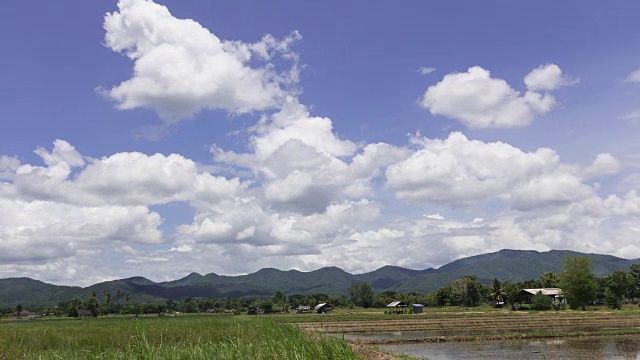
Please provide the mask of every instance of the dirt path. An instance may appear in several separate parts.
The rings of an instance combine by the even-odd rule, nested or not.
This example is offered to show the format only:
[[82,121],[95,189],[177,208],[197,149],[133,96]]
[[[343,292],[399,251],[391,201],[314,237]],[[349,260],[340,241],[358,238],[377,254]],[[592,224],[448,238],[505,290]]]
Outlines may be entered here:
[[400,360],[397,357],[378,351],[366,348],[353,344],[348,345],[358,354],[364,357],[368,360]]

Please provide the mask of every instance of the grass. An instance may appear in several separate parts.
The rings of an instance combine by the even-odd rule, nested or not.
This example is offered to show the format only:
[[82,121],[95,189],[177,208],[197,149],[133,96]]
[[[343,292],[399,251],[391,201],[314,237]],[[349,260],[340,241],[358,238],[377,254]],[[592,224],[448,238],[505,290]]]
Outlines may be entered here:
[[344,341],[333,337],[307,333],[289,324],[276,323],[269,318],[259,317],[214,315],[210,316],[153,317],[135,319],[115,318],[86,319],[78,321],[58,320],[36,321],[23,321],[0,323],[0,360],[19,359],[222,359],[360,359]]

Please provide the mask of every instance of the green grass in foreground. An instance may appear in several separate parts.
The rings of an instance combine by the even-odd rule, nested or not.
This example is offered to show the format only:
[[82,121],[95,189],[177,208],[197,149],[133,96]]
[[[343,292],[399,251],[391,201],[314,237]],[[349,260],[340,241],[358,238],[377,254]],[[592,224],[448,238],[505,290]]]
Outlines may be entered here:
[[20,359],[222,359],[360,359],[343,340],[306,333],[289,324],[278,324],[270,319],[261,317],[231,316],[215,316],[196,316],[141,318],[137,320],[120,318],[102,318],[77,321],[25,321],[0,324],[0,360]]

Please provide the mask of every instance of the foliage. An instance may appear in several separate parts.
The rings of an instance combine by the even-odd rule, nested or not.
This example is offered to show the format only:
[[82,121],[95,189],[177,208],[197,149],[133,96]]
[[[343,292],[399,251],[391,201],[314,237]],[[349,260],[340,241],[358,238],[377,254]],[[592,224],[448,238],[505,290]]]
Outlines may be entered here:
[[0,326],[0,359],[97,359],[256,359],[261,360],[276,359],[335,359],[354,360],[359,358],[342,339],[309,334],[291,325],[275,323],[271,319],[241,316],[219,316],[154,317],[139,317],[135,321],[124,318],[102,318],[78,321],[53,320],[38,322],[21,322],[12,326]]
[[605,293],[605,297],[607,300],[607,304],[609,307],[616,308],[620,309],[622,300],[631,284],[631,276],[625,272],[621,270],[617,270],[609,276],[605,277],[607,283],[607,287]]
[[374,291],[370,284],[365,282],[354,282],[349,289],[349,293],[351,300],[356,306],[360,306],[365,308],[369,308],[373,305]]
[[586,306],[595,299],[597,286],[595,277],[592,272],[593,268],[591,258],[587,257],[566,258],[563,264],[563,270],[560,276],[560,286],[565,297],[568,303],[572,309],[580,308],[586,311]]
[[100,307],[101,305],[98,299],[95,291],[93,291],[91,295],[88,299],[86,305],[88,309],[89,310],[90,310],[93,317],[97,317],[100,312]]
[[531,308],[534,310],[548,310],[550,309],[552,304],[553,304],[553,299],[547,295],[543,295],[541,291],[540,291],[531,297]]
[[491,292],[489,295],[490,299],[495,302],[504,302],[506,298],[506,296],[502,288],[502,286],[500,282],[497,278],[494,278],[491,284]]
[[523,288],[524,288],[521,283],[518,283],[507,280],[502,284],[502,288],[506,297],[506,301],[511,306],[511,310],[516,310],[516,305],[522,301],[520,294]]
[[630,283],[627,292],[627,297],[632,299],[640,297],[640,264],[630,264],[629,267],[629,271]]
[[[86,288],[53,285],[26,278],[0,279],[0,307],[14,307],[19,303],[28,308],[41,306],[54,307],[60,302],[76,298],[85,300],[94,292],[107,308],[133,304],[151,304],[164,305],[168,299],[179,301],[186,297],[199,298],[218,298],[267,297],[273,295],[275,289],[280,289],[283,293],[305,295],[323,293],[333,297],[348,296],[348,289],[353,282],[368,282],[377,294],[389,291],[401,293],[428,293],[450,284],[466,275],[474,275],[482,284],[488,284],[495,278],[520,282],[535,278],[540,280],[527,281],[527,287],[544,287],[545,272],[559,273],[561,260],[567,254],[575,256],[580,253],[561,251],[544,252],[503,250],[498,252],[457,260],[438,269],[429,269],[420,271],[387,266],[369,273],[353,275],[334,267],[324,268],[309,272],[264,269],[252,274],[237,276],[227,276],[191,274],[185,278],[174,281],[156,283],[144,278],[139,277],[103,282]],[[633,261],[602,255],[588,255],[592,258],[595,274],[602,276],[610,274],[616,270],[628,270]],[[636,265],[637,273],[628,298],[638,297],[640,286],[640,265]],[[112,304],[106,304],[105,299],[109,293],[113,296]],[[111,309],[102,309],[112,313]]]
[[547,271],[541,276],[539,281],[540,283],[540,287],[543,288],[557,288],[559,285],[560,280],[558,276],[552,272],[551,271]]

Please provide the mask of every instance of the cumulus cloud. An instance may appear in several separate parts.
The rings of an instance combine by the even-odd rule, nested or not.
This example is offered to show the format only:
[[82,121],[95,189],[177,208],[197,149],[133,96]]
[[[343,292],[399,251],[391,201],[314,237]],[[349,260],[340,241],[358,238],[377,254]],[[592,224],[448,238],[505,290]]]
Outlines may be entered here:
[[[556,104],[555,98],[548,93],[542,94],[531,89],[522,94],[514,89],[504,80],[492,77],[489,71],[478,66],[468,68],[467,72],[446,74],[440,82],[429,87],[420,100],[421,106],[427,109],[434,115],[443,115],[460,121],[470,128],[506,128],[521,127],[530,124],[535,116],[551,111]],[[563,76],[556,65],[552,64],[535,69],[524,80],[536,90],[550,90],[563,84],[568,84],[568,80]]]
[[563,74],[559,66],[555,64],[545,64],[547,65],[542,65],[535,69],[525,76],[524,81],[528,89],[532,91],[551,91],[563,86],[573,85],[579,81],[576,79],[572,79]]
[[470,140],[460,132],[453,132],[444,140],[436,139],[416,138],[412,139],[421,148],[406,159],[388,167],[386,173],[387,185],[399,198],[411,201],[428,201],[460,205],[492,198],[507,200],[516,208],[526,208],[575,200],[591,194],[591,188],[583,184],[580,178],[561,165],[558,155],[552,149],[544,148],[528,153],[503,142],[487,143],[476,140]]
[[[195,21],[188,19],[179,19],[173,16],[166,7],[147,0],[119,0],[118,11],[106,14],[104,22],[105,45],[113,51],[124,54],[134,62],[133,77],[108,90],[102,90],[106,96],[115,101],[119,109],[149,108],[155,111],[167,122],[172,123],[191,116],[203,109],[221,109],[233,113],[244,113],[277,107],[292,90],[291,85],[297,81],[297,56],[289,48],[300,36],[296,31],[281,41],[269,34],[255,44],[222,40]],[[290,69],[279,73],[272,61],[276,55],[295,63]]]
[[139,206],[135,207],[110,206],[94,207],[82,207],[46,201],[30,201],[0,199],[0,211],[3,215],[0,219],[0,261],[33,260],[53,259],[70,256],[84,249],[95,249],[112,242],[126,242],[157,243],[163,241],[162,234],[158,228],[163,221],[157,213],[149,211],[146,207]]
[[16,170],[20,167],[21,163],[19,159],[16,157],[4,155],[0,155],[0,180],[11,180],[14,178]]
[[622,163],[616,158],[612,155],[608,153],[603,153],[597,155],[590,166],[584,169],[583,173],[585,177],[594,177],[606,175],[612,175],[617,174],[621,172],[623,168]]
[[381,175],[378,170],[409,155],[409,150],[383,143],[366,145],[363,149],[352,141],[340,139],[333,131],[332,121],[328,118],[311,116],[307,108],[291,98],[281,111],[262,119],[258,124],[251,129],[252,135],[250,141],[252,152],[241,154],[233,152],[226,152],[216,147],[212,148],[214,159],[219,162],[252,170],[263,186],[265,199],[281,210],[300,212],[306,214],[323,212],[332,203],[347,199],[357,200],[372,193],[371,180]]

